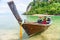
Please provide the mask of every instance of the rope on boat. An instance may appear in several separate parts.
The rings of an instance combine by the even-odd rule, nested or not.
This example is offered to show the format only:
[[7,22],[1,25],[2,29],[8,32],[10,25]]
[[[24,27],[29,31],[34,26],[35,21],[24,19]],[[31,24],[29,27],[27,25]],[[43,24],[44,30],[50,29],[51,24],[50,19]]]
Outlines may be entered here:
[[22,31],[22,23],[20,23],[20,40],[22,40],[23,36]]

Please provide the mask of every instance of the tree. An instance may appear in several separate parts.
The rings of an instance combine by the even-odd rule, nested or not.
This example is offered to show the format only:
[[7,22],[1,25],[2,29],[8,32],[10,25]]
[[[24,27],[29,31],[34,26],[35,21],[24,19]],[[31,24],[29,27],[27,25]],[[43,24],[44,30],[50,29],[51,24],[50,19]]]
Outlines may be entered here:
[[48,0],[40,2],[40,0],[32,0],[34,1],[30,3],[27,8],[29,8],[31,6],[30,10],[24,13],[28,15],[37,14],[43,14],[47,13],[51,15],[53,15],[60,14],[60,0],[52,0],[48,1]]

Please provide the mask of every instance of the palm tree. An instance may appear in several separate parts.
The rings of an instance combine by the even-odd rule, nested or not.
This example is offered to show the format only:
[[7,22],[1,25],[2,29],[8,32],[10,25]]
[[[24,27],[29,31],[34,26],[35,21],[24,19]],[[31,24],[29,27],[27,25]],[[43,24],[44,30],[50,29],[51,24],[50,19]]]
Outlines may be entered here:
[[34,1],[30,3],[27,7],[26,11],[30,11],[28,10],[31,9],[32,5],[35,6],[35,1],[37,0],[32,0]]
[[46,1],[44,2],[49,1],[51,0],[33,0],[27,7],[26,11],[29,11],[33,5],[34,7],[36,3],[37,2],[41,2]]
[[28,8],[31,8],[31,2],[27,7],[26,12],[30,9]]

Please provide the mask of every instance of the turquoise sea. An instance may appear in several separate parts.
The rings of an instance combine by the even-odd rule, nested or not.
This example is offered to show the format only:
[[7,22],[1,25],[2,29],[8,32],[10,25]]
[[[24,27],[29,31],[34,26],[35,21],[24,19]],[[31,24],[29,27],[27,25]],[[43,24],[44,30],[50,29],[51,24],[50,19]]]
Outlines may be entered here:
[[[18,23],[18,22],[13,15],[0,15],[0,40],[20,40],[19,36],[20,26]],[[23,40],[60,40],[60,16],[51,16],[52,21],[52,25],[45,31],[41,34],[40,33],[34,36],[29,38],[29,37],[26,33],[24,29],[23,30]],[[27,20],[31,22],[32,21],[36,21],[37,17],[29,16],[31,17],[26,17],[29,19]],[[25,16],[22,16],[22,20],[23,19],[25,18],[26,20]]]
[[[28,39],[31,40],[60,40],[60,16],[51,16],[52,24],[51,25],[47,30],[40,34],[40,33]],[[27,20],[32,21],[33,21],[33,22],[37,20],[37,17],[30,16],[31,17],[27,17],[30,19]]]

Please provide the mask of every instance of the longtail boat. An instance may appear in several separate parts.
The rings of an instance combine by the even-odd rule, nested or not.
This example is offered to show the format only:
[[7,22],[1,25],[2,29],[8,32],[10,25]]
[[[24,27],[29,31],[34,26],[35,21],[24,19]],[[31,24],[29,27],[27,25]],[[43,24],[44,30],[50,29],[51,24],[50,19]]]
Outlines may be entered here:
[[[46,24],[40,24],[36,22],[24,22],[22,25],[22,26],[27,34],[30,36],[34,35],[35,34],[40,32],[41,33],[47,29],[48,29],[48,28],[51,24],[52,23]],[[19,24],[23,23],[22,22],[22,21],[18,13],[15,5],[13,1],[9,1],[11,2],[8,2],[8,4],[12,12],[18,21]]]

